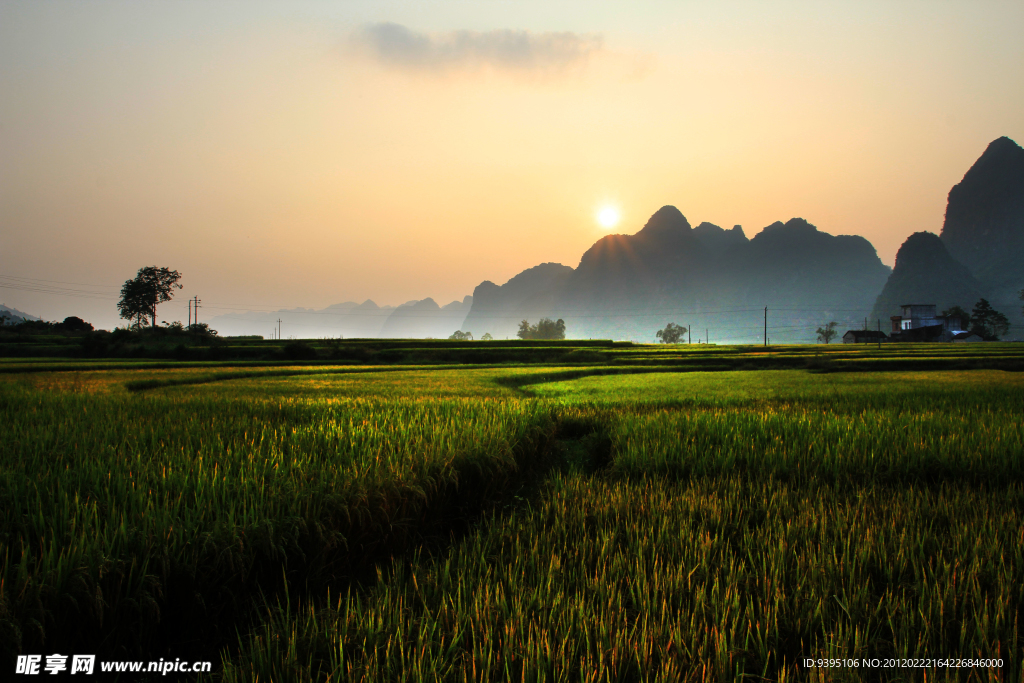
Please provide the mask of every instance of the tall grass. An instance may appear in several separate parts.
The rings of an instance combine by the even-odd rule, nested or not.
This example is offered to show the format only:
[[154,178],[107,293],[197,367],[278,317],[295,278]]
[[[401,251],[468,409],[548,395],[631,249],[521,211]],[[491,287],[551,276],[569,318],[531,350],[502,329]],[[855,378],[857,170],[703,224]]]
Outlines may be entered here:
[[591,406],[563,398],[558,405],[564,429],[581,434],[580,425],[603,431],[612,448],[610,465],[590,475],[579,467],[553,477],[530,507],[496,516],[445,554],[395,563],[372,589],[268,608],[264,624],[244,638],[240,654],[225,659],[224,680],[648,681],[663,680],[808,679],[815,673],[802,667],[804,658],[870,659],[963,657],[1003,659],[1003,669],[899,670],[832,669],[824,674],[830,680],[1021,680],[1024,676],[1024,432],[1018,418],[1024,397],[1010,384],[964,384],[897,392],[864,385],[856,392],[815,392],[703,404],[607,401]]
[[[828,485],[809,490],[767,478],[756,482],[732,475],[675,483],[651,478],[626,482],[572,474],[556,476],[537,507],[493,519],[480,534],[467,538],[445,557],[397,565],[390,577],[365,595],[347,593],[305,610],[270,608],[265,623],[250,635],[241,656],[225,664],[224,681],[283,680],[619,681],[768,679],[807,678],[803,658],[932,658],[949,656],[1003,658],[1003,671],[974,670],[972,678],[985,681],[991,673],[1015,681],[1020,673],[1024,557],[1021,514],[1024,492],[1019,485],[984,493],[953,483],[934,488],[843,490]],[[838,668],[827,673],[832,680],[921,678],[922,671],[877,673]],[[968,672],[930,672],[939,678],[968,679]]]
[[[71,373],[21,374],[0,389],[0,648],[6,653],[96,651],[108,659],[141,657],[191,637],[197,650],[239,641],[223,651],[224,680],[466,680],[594,681],[808,679],[803,657],[1002,657],[1003,670],[927,671],[928,678],[1024,680],[1024,554],[1024,398],[1020,375],[1000,371],[826,374],[786,371],[587,376],[587,368],[412,368],[363,374],[273,369],[246,378],[198,369],[78,380]],[[525,503],[495,511],[529,474],[545,473],[553,463],[556,471]],[[918,680],[923,671],[826,671],[828,679]],[[410,556],[426,539],[479,519],[462,537]],[[128,392],[124,381],[158,380]],[[756,351],[732,349],[736,359]]]
[[535,450],[551,424],[547,411],[534,403],[517,401],[344,399],[279,402],[79,394],[31,390],[0,385],[0,420],[5,432],[0,448],[0,635],[7,653],[112,643],[118,652],[143,652],[161,628],[188,629],[233,620],[259,590],[270,591],[286,577],[313,585],[354,572],[369,557],[388,554],[446,516],[459,516],[461,509],[486,504]]
[[1012,481],[1024,483],[1024,425],[1017,416],[1024,413],[1024,395],[999,396],[1001,403],[977,402],[977,395],[949,409],[922,402],[857,408],[854,401],[841,401],[831,407],[815,409],[806,405],[659,411],[620,416],[611,431],[616,452],[615,469],[624,474],[654,474],[677,477],[730,474],[739,471],[755,476],[772,476],[805,484],[855,482],[870,486],[956,481],[992,486]]

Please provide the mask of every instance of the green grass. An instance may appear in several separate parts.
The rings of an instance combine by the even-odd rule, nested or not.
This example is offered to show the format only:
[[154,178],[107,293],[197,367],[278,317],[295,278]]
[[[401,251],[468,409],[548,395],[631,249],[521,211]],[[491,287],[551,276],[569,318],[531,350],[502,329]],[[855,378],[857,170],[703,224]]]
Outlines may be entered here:
[[242,401],[220,398],[180,398],[149,395],[110,395],[36,390],[0,385],[0,419],[6,430],[0,465],[0,627],[6,648],[23,651],[49,644],[65,646],[115,642],[118,652],[137,652],[150,647],[163,612],[173,611],[179,620],[215,621],[244,610],[246,602],[290,573],[290,579],[315,585],[360,568],[364,556],[384,555],[442,517],[486,505],[502,488],[550,427],[549,414],[537,403],[458,399],[390,400],[386,398]]
[[[802,658],[920,658],[952,656],[1004,659],[1003,671],[929,672],[941,679],[1021,679],[1024,560],[1024,430],[1018,417],[1024,410],[1018,375],[999,372],[933,373],[898,376],[752,372],[711,374],[604,376],[528,387],[538,395],[552,397],[580,425],[602,432],[610,440],[611,460],[603,469],[563,466],[528,506],[493,517],[445,554],[394,563],[374,589],[268,608],[265,623],[249,634],[240,654],[225,661],[225,680],[600,680],[730,680],[743,676],[776,680],[808,678]],[[847,680],[895,680],[897,672],[831,671],[828,678]]]
[[[772,680],[807,677],[799,664],[804,657],[861,658],[962,656],[1001,657],[1019,674],[1021,585],[1024,562],[1020,486],[987,493],[956,485],[893,492],[876,488],[857,492],[825,486],[807,489],[768,479],[758,482],[733,475],[682,482],[654,480],[619,481],[568,474],[554,477],[537,506],[490,519],[483,529],[442,557],[399,564],[369,593],[332,596],[305,610],[270,608],[265,622],[252,633],[242,655],[226,663],[225,680],[375,680],[530,681],[733,680],[742,676]],[[835,679],[860,680],[859,671],[829,672]],[[990,672],[977,670],[974,677],[984,680]]]
[[[188,654],[194,659],[220,658],[223,680],[610,680],[809,679],[803,657],[1003,657],[1003,670],[930,671],[927,678],[1024,680],[1024,550],[1024,374],[957,367],[1016,358],[1014,345],[933,346],[879,359],[874,348],[614,347],[605,362],[516,365],[180,365],[40,363],[29,371],[0,373],[0,632],[7,654],[96,650],[107,659]],[[836,366],[864,361],[945,363],[944,369],[836,372]],[[833,670],[825,679],[919,680],[924,672]]]
[[997,370],[946,370],[922,372],[910,371],[812,374],[804,370],[769,370],[760,372],[740,371],[704,372],[641,372],[637,374],[592,375],[565,381],[546,382],[527,387],[532,395],[569,402],[610,402],[618,404],[637,402],[674,402],[705,406],[728,406],[760,401],[776,404],[801,401],[813,406],[829,405],[838,401],[854,402],[868,400],[871,405],[896,401],[921,401],[926,394],[928,400],[958,400],[958,394],[974,397],[991,389],[998,393],[982,398],[994,402],[1024,392],[1024,374]]

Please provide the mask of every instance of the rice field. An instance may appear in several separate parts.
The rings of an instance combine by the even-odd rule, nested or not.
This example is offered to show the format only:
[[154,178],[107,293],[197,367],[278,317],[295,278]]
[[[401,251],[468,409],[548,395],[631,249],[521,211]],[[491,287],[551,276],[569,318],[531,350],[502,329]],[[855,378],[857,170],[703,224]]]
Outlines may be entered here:
[[[976,680],[1024,681],[1024,374],[997,369],[816,371],[804,369],[692,371],[639,362],[627,364],[287,366],[49,367],[0,374],[0,639],[6,660],[24,652],[99,651],[109,659],[183,656],[215,660],[213,679],[228,681],[445,681]],[[945,668],[945,658],[980,658],[986,666]],[[841,660],[847,667],[808,667],[817,659]]]

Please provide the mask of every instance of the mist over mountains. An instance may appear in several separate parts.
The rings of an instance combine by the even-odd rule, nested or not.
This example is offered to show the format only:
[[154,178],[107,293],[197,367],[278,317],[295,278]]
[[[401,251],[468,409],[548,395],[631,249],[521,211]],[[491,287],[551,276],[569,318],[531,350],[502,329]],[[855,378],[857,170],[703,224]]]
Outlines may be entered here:
[[1018,325],[1021,321],[1019,294],[1024,284],[1024,150],[1006,137],[994,140],[950,193],[942,234],[913,233],[898,251],[895,270],[883,264],[869,240],[857,235],[831,235],[801,217],[773,223],[749,239],[740,225],[727,230],[705,221],[693,228],[679,208],[664,205],[635,235],[613,234],[601,238],[584,253],[577,267],[548,262],[526,269],[501,285],[484,280],[471,295],[441,307],[430,297],[395,307],[349,302],[319,310],[297,309],[216,316],[210,323],[223,334],[269,334],[281,317],[284,337],[447,337],[457,330],[472,332],[475,337],[514,338],[521,320],[564,319],[569,338],[607,338],[654,342],[656,331],[671,322],[690,327],[692,341],[763,343],[765,310],[768,306],[768,338],[774,343],[815,341],[814,329],[834,319],[841,329],[889,328],[889,319],[904,303],[936,303],[940,310],[957,304],[968,310],[983,296]]
[[379,306],[370,299],[362,303],[348,302],[337,304],[318,310],[302,308],[282,309],[276,311],[236,313],[215,316],[208,322],[222,335],[258,334],[268,338],[277,332],[279,318],[282,338],[446,338],[462,324],[472,304],[472,297],[468,296],[461,301],[454,301],[442,307],[431,298],[411,301],[399,306]]

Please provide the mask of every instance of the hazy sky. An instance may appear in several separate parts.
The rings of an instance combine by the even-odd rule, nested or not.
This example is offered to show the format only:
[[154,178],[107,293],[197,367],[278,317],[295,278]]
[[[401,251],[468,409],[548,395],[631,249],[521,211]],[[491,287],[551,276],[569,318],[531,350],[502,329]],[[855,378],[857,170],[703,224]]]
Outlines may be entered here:
[[[157,310],[160,320],[187,319],[186,297],[202,297],[207,318],[231,310],[315,307],[351,300],[393,304],[432,296],[441,305],[469,294],[485,278],[500,284],[523,269],[551,260],[576,267],[583,252],[607,230],[596,218],[602,207],[616,207],[622,219],[611,231],[633,233],[662,205],[675,204],[690,221],[742,226],[749,237],[776,220],[803,217],[828,233],[865,235],[890,266],[901,242],[914,231],[941,229],[947,193],[992,140],[1004,134],[1024,144],[1024,2],[1008,2],[776,2],[400,2],[362,1],[270,2],[61,2],[1,0],[0,5],[0,286],[0,303],[53,320],[76,314],[108,329],[118,323],[114,305],[120,285],[145,264],[179,269],[185,289]],[[94,293],[98,298],[57,295],[55,287]]]

